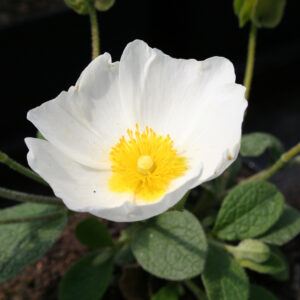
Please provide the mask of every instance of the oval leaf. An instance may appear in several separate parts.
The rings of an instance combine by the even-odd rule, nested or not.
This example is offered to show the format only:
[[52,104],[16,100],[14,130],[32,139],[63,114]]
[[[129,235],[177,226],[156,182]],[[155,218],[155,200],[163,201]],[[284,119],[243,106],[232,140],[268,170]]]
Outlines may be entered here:
[[277,159],[283,152],[283,147],[280,141],[275,137],[269,134],[257,132],[258,133],[245,134],[242,138],[241,147],[240,152],[242,156],[252,157],[256,157],[261,155],[268,149],[269,149],[271,156],[273,160]]
[[67,271],[60,284],[59,291],[59,300],[99,300],[105,292],[109,283],[113,269],[113,255],[109,250],[101,253],[98,252],[89,254],[71,266],[69,270]]
[[220,210],[218,214],[216,223],[213,230],[213,233],[223,240],[233,240],[251,238],[258,236],[267,231],[279,218],[282,212],[284,200],[283,195],[279,192],[275,186],[267,182],[257,181],[240,185],[233,189],[226,197],[223,202]]
[[87,246],[91,249],[97,249],[105,247],[110,247],[114,245],[113,241],[105,225],[98,220],[94,218],[86,218],[76,226],[76,236],[79,241],[83,244]]
[[[38,221],[14,224],[1,225],[0,228],[0,283],[11,278],[23,270],[27,265],[31,264],[41,258],[52,245],[59,236],[64,228],[65,227],[67,218],[65,213],[62,213],[62,215],[56,218],[50,218]],[[26,203],[14,206],[0,211],[0,217],[1,219],[30,217],[54,212],[60,210],[56,206]]]
[[179,296],[175,286],[171,285],[173,284],[169,284],[160,288],[158,292],[151,297],[151,300],[179,300]]
[[286,205],[284,209],[283,213],[280,218],[273,227],[272,227],[259,239],[267,243],[276,245],[281,246],[293,239],[297,235],[299,234],[300,230],[300,213],[295,209],[287,205]]
[[209,300],[247,300],[249,292],[249,284],[247,276],[243,268],[239,265],[237,261],[233,259],[231,255],[224,251],[211,245],[209,247],[208,256],[205,269],[202,275],[203,282]]
[[250,296],[249,300],[277,300],[277,298],[268,290],[263,287],[257,285],[251,284],[250,289]]
[[203,269],[207,250],[207,244],[204,232],[198,220],[190,213],[186,211],[170,211],[157,217],[146,224],[135,236],[131,245],[133,252],[137,260],[144,269],[158,277],[173,280],[182,280],[193,277],[201,273]]

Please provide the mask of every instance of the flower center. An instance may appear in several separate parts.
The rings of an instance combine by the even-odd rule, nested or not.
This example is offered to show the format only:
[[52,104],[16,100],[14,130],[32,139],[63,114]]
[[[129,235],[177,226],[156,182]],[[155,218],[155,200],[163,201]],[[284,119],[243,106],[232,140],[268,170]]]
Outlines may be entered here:
[[139,172],[142,174],[146,175],[150,173],[154,170],[154,164],[152,159],[151,156],[147,155],[143,155],[141,156],[140,156],[137,162],[137,167]]
[[151,128],[147,128],[141,133],[137,125],[135,131],[127,130],[128,138],[122,136],[117,144],[111,149],[110,156],[112,175],[109,181],[109,186],[110,190],[119,193],[133,193],[135,199],[140,199],[147,202],[152,202],[160,198],[166,191],[171,181],[183,175],[187,169],[187,165],[186,158],[178,154],[169,135],[165,136],[157,135]]

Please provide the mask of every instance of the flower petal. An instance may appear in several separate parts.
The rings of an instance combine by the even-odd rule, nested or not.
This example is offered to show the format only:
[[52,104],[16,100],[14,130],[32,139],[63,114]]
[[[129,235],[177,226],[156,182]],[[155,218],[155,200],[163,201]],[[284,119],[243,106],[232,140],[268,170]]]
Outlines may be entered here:
[[247,103],[244,97],[245,88],[235,83],[235,75],[232,63],[224,57],[213,57],[202,61],[174,59],[158,50],[150,48],[143,41],[135,41],[126,46],[120,62],[120,85],[123,101],[127,103],[132,117],[137,119],[137,123],[152,127],[155,131],[164,134],[170,134],[177,148],[193,161],[201,156],[203,164],[203,172],[198,184],[218,175],[233,162],[237,154],[234,149],[238,149],[241,136],[241,127]]
[[134,203],[132,194],[120,194],[108,191],[108,180],[111,175],[111,171],[102,171],[93,169],[83,166],[69,158],[47,141],[33,138],[26,138],[25,141],[29,149],[29,152],[27,157],[30,167],[49,183],[54,192],[57,197],[61,198],[68,208],[75,211],[84,212],[89,212],[94,215],[114,221],[125,222],[137,221],[152,217],[165,211],[177,203],[184,195],[195,183],[198,179],[201,172],[201,167],[196,171],[190,171],[184,177],[177,179],[177,182],[173,182],[172,186],[166,194],[159,201],[152,203]]
[[157,49],[152,49],[144,42],[137,40],[128,44],[122,55],[120,63],[120,88],[122,100],[127,106],[127,113],[130,119],[135,119],[138,124],[142,126],[150,126],[156,131],[160,131],[164,130],[164,133],[169,133],[173,136],[171,120],[181,115],[180,121],[189,117],[189,112],[199,109],[200,105],[212,91],[221,86],[235,81],[235,76],[232,64],[229,60],[219,57],[214,57],[202,62],[191,59],[188,60],[172,58]]
[[28,112],[28,119],[38,128],[45,138],[71,158],[89,167],[104,169],[108,169],[110,165],[108,158],[111,148],[124,133],[124,128],[128,128],[128,124],[124,117],[120,108],[120,102],[118,80],[118,63],[112,64],[109,54],[104,54],[93,61],[83,72],[78,80],[76,88],[71,87],[68,92],[63,92],[55,99],[47,102]]

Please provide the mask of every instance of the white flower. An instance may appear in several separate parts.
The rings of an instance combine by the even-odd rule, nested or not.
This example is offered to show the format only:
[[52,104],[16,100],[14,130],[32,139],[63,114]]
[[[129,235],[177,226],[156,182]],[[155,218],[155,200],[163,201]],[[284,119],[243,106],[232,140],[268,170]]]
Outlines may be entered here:
[[56,196],[62,199],[68,208],[75,211],[87,212],[103,218],[115,221],[136,221],[145,219],[164,212],[178,202],[188,190],[221,174],[235,159],[239,150],[243,115],[247,105],[244,96],[245,88],[235,83],[234,67],[230,61],[221,57],[213,57],[203,61],[174,59],[136,39],[126,47],[119,62],[111,63],[111,56],[106,53],[93,60],[82,73],[76,85],[52,100],[28,112],[28,118],[38,129],[46,139],[25,138],[29,149],[28,160],[30,167],[50,184]]

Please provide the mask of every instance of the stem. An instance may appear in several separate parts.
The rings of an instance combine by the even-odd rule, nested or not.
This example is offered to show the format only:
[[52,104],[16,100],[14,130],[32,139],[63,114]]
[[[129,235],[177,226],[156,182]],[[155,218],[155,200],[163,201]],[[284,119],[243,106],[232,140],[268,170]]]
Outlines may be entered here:
[[300,153],[300,141],[299,143],[283,154],[281,156],[271,167],[256,174],[250,177],[243,181],[243,183],[248,182],[250,182],[256,180],[266,180],[269,178],[285,165],[286,163],[299,153]]
[[99,56],[100,52],[100,45],[99,28],[98,24],[97,13],[95,8],[92,2],[90,2],[89,5],[89,12],[91,28],[92,49],[92,60]]
[[38,182],[48,186],[48,184],[38,175],[29,169],[25,167],[19,163],[8,157],[5,153],[1,152],[0,153],[0,162],[1,162],[7,165],[7,166],[23,175]]
[[0,220],[0,225],[6,224],[10,224],[28,222],[39,221],[41,220],[53,218],[58,217],[65,213],[67,211],[63,210],[60,210],[62,211],[59,211],[42,215],[35,216],[29,217],[19,218],[1,219]]
[[202,290],[202,289],[197,286],[193,281],[189,280],[188,280],[183,281],[183,282],[189,290],[193,293],[197,300],[207,300],[207,298],[205,294]]
[[252,81],[254,65],[255,55],[256,42],[257,34],[257,28],[252,22],[251,26],[248,43],[248,50],[247,59],[246,70],[244,80],[244,85],[246,88],[245,97],[247,100],[249,99],[250,89]]
[[23,202],[30,202],[44,204],[48,204],[64,206],[63,202],[59,199],[55,197],[51,197],[39,195],[29,194],[4,188],[0,187],[0,197],[6,198],[6,199],[18,201]]

